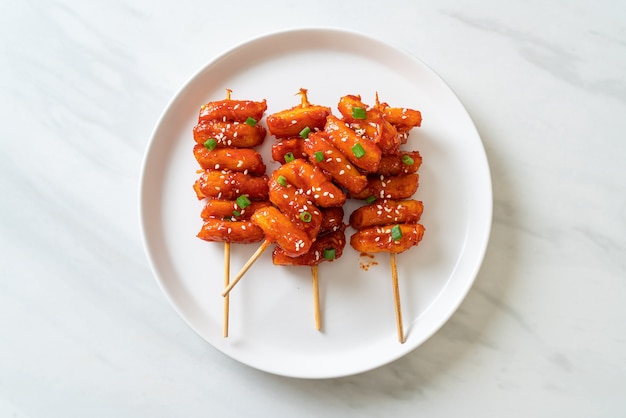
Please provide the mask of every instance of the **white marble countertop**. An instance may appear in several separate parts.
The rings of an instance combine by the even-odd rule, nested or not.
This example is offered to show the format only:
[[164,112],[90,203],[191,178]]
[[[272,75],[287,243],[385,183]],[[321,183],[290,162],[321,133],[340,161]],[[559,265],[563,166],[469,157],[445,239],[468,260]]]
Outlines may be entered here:
[[[8,1],[0,14],[0,107],[2,118],[0,177],[0,417],[68,417],[419,416],[484,416],[555,417],[626,416],[626,3],[615,1],[410,2],[304,2],[97,1]],[[265,33],[302,26],[345,28],[376,37],[418,56],[448,82],[466,106],[482,137],[493,176],[494,215],[490,245],[474,286],[454,316],[428,342],[390,365],[359,375],[329,380],[299,380],[266,374],[229,359],[201,339],[176,314],[153,278],[141,242],[138,214],[139,170],[151,130],[169,99],[186,80],[210,59],[241,42]]]

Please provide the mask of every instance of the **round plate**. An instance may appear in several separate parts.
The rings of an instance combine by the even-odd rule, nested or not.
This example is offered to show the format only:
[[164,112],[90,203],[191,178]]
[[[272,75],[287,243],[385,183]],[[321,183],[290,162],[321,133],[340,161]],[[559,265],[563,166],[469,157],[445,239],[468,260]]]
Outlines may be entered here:
[[[190,327],[217,349],[242,363],[275,374],[305,378],[328,378],[355,374],[386,364],[415,349],[441,327],[459,306],[472,284],[483,259],[489,237],[492,214],[491,180],[484,149],[473,123],[457,97],[437,75],[419,60],[375,39],[345,31],[322,29],[301,29],[267,35],[245,43],[216,58],[189,80],[169,103],[156,126],[146,152],[141,178],[140,211],[144,244],[152,270],[172,305]],[[199,167],[192,154],[194,142],[192,132],[201,104],[225,98],[226,89],[232,89],[232,99],[268,101],[267,115],[299,104],[297,93],[301,87],[308,89],[310,103],[330,106],[335,114],[340,96],[359,93],[365,103],[374,104],[376,92],[382,101],[396,107],[409,107],[422,111],[423,127],[412,130],[404,149],[418,149],[423,157],[419,187],[414,198],[424,202],[425,209],[421,221],[427,230],[420,245],[397,256],[399,281],[406,342],[402,345],[397,338],[389,256],[385,253],[366,258],[347,245],[341,258],[319,267],[322,331],[315,331],[310,267],[274,267],[268,249],[230,293],[230,337],[222,337],[224,244],[205,242],[195,237],[202,224],[199,215],[203,204],[197,200],[192,187]],[[231,276],[237,272],[259,245],[231,245]],[[260,150],[269,171],[278,167],[269,154],[274,139],[269,135]],[[350,201],[345,205],[346,216],[359,205]],[[345,231],[348,238],[354,231],[349,228]]]

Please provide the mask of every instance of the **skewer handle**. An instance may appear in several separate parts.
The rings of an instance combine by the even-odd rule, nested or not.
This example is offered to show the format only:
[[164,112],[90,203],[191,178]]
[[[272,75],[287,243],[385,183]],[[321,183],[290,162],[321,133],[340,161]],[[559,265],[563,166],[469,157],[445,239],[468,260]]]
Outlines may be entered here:
[[401,305],[397,270],[396,257],[396,253],[390,253],[390,259],[394,300],[396,319],[398,338],[399,342],[403,344],[405,340],[402,319]]
[[[225,241],[224,248],[224,286],[228,286],[230,281],[230,243]],[[227,294],[224,299],[223,310],[223,336],[224,338],[228,337],[229,327],[229,297]]]
[[319,298],[319,282],[318,269],[318,265],[311,266],[312,280],[313,295],[314,303],[314,312],[315,326],[316,330],[320,331],[321,329],[320,299]]
[[251,257],[244,265],[241,270],[237,275],[222,292],[222,296],[226,297],[232,289],[245,274],[252,265],[258,259],[271,243],[271,242],[266,239]]

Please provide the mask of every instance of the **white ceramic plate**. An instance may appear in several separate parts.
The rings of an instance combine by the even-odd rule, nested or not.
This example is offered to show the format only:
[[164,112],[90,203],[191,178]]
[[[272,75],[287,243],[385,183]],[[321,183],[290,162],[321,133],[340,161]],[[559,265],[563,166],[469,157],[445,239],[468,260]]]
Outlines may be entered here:
[[[472,284],[483,259],[490,231],[492,212],[491,181],[484,148],[469,115],[449,87],[422,62],[384,43],[355,33],[324,29],[302,29],[267,35],[238,46],[210,62],[187,83],[172,100],[157,123],[146,153],[141,180],[140,204],[143,237],[148,259],[160,286],[183,319],[212,346],[242,363],[275,374],[305,378],[330,378],[359,373],[386,364],[415,349],[441,327],[459,306]],[[337,115],[336,104],[343,94],[360,94],[366,103],[372,104],[377,91],[381,100],[393,106],[421,109],[423,117],[422,128],[414,129],[405,148],[421,151],[420,186],[414,198],[424,201],[425,209],[421,222],[427,229],[422,244],[398,256],[398,269],[406,342],[400,345],[397,338],[388,254],[379,254],[372,259],[363,258],[347,244],[343,257],[332,263],[323,263],[319,270],[323,330],[319,333],[314,327],[310,268],[273,266],[269,249],[230,293],[230,337],[222,338],[223,244],[203,242],[195,236],[201,226],[199,215],[202,206],[192,190],[198,166],[192,154],[192,132],[201,104],[225,97],[226,88],[233,89],[233,99],[268,100],[268,114],[296,105],[300,98],[295,95],[301,87],[308,88],[310,102],[331,106]],[[258,245],[232,245],[231,271],[234,276]],[[274,139],[268,137],[261,150],[269,171],[276,167],[269,152]],[[346,216],[358,205],[351,202],[345,206]]]

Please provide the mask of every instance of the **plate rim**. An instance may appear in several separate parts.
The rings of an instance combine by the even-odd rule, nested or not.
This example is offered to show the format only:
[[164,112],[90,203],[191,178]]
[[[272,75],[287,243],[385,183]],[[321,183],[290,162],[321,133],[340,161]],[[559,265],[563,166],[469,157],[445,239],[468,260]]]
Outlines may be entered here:
[[[165,295],[169,303],[188,326],[217,351],[234,360],[253,368],[272,374],[290,377],[310,379],[335,378],[363,373],[386,365],[397,360],[415,350],[440,330],[458,310],[472,287],[483,263],[489,242],[493,220],[493,187],[490,167],[483,141],[473,120],[466,107],[448,83],[418,57],[407,51],[392,44],[357,31],[330,27],[305,27],[287,29],[269,32],[242,41],[210,58],[183,83],[170,98],[161,112],[151,132],[143,156],[139,179],[139,217],[142,243],[150,269],[159,287]],[[146,176],[153,146],[167,116],[193,82],[218,62],[248,45],[269,40],[274,37],[284,37],[294,33],[307,33],[357,37],[403,55],[430,72],[432,76],[444,85],[461,107],[472,128],[472,136],[478,139],[479,150],[484,163],[480,165],[486,170],[484,175],[486,182],[483,186],[485,217],[481,230],[484,236],[481,241],[481,245],[472,261],[472,269],[465,274],[470,277],[458,293],[453,304],[446,305],[447,314],[440,319],[437,326],[433,327],[414,344],[392,356],[387,356],[385,360],[349,371],[332,374],[315,375],[281,372],[251,364],[233,356],[208,340],[189,322],[164,285],[163,280],[154,260],[154,255],[148,238],[145,212],[146,196]]]

